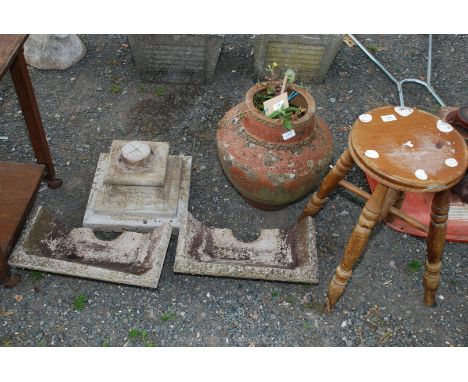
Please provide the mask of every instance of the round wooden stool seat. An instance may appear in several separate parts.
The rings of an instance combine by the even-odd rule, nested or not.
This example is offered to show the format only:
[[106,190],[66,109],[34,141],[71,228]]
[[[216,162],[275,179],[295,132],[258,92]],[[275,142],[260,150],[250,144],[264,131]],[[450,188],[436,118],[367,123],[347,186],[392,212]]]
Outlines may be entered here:
[[361,169],[379,182],[389,187],[403,191],[422,192],[437,192],[451,188],[463,177],[468,165],[468,152],[466,144],[460,134],[449,124],[441,120],[436,116],[421,110],[404,107],[385,106],[377,108],[359,116],[354,124],[349,137],[349,151],[354,161]]

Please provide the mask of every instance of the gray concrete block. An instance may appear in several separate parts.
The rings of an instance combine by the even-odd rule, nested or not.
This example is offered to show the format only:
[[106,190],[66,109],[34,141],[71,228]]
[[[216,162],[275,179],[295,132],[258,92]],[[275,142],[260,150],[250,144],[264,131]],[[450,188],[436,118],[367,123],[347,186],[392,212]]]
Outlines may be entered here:
[[316,244],[316,234],[314,222],[310,216],[304,219],[288,230],[280,229],[268,229],[262,230],[258,239],[250,243],[237,240],[229,229],[208,228],[190,214],[189,212],[180,230],[174,268],[174,272],[194,274],[270,280],[309,283],[318,283],[318,266]]
[[38,270],[112,282],[155,288],[158,284],[172,230],[169,224],[165,224],[146,234],[131,232],[125,232],[112,241],[98,240],[90,228],[81,228],[69,229],[59,222],[57,218],[41,207],[39,207],[21,236],[9,259],[9,265],[17,267]]
[[266,66],[275,62],[278,64],[278,73],[283,73],[288,68],[293,69],[296,73],[296,81],[301,81],[305,83],[318,83],[323,82],[330,67],[342,44],[343,35],[327,35],[323,34],[307,35],[258,35],[254,37],[254,64],[255,74],[258,79],[263,79],[266,74]]
[[208,83],[212,81],[216,68],[223,41],[223,37],[219,35],[128,35],[138,73],[143,81],[165,83]]

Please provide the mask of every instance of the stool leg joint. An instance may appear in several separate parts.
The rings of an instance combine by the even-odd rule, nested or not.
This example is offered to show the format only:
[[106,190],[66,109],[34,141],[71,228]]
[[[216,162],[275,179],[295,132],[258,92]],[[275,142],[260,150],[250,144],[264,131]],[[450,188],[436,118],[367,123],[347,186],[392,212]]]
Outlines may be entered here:
[[350,170],[354,164],[354,162],[350,154],[348,149],[346,149],[338,160],[335,166],[330,170],[321,183],[318,190],[314,193],[306,205],[299,219],[300,220],[308,216],[315,216],[319,211],[321,207],[325,202],[328,195],[335,189],[338,184],[346,175]]

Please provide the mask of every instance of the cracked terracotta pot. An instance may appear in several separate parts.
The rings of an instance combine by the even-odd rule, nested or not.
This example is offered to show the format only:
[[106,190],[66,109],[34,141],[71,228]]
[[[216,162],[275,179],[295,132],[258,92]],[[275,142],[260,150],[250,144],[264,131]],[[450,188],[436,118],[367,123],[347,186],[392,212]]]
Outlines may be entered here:
[[316,106],[313,97],[302,87],[291,85],[288,90],[300,93],[289,104],[306,109],[305,114],[297,120],[291,122],[296,135],[284,141],[283,134],[288,131],[282,127],[281,121],[267,117],[254,106],[253,98],[256,93],[266,89],[266,83],[259,83],[248,90],[245,101],[230,109],[219,123],[217,134],[217,143],[218,155],[223,169],[230,181],[249,203],[261,209],[279,209],[299,199],[314,189],[326,173],[332,157],[333,147],[332,135],[326,123],[316,115]]

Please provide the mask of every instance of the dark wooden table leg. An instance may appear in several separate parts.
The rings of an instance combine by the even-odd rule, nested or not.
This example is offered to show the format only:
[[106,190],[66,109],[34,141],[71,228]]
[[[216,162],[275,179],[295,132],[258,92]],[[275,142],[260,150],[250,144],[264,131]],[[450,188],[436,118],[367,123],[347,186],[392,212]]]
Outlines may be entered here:
[[22,48],[10,67],[12,78],[20,104],[36,158],[38,163],[46,165],[46,173],[45,177],[50,188],[57,188],[62,185],[62,181],[55,176],[55,171],[44,130],[28,70],[23,53]]
[[325,177],[321,183],[319,188],[312,196],[306,205],[299,219],[300,220],[308,216],[315,216],[319,211],[321,207],[325,202],[326,198],[336,187],[341,180],[342,181],[354,164],[354,162],[350,154],[348,149],[346,149],[338,160],[336,164]]
[[440,283],[440,278],[441,258],[444,251],[446,230],[449,208],[449,189],[435,194],[431,208],[431,219],[429,227],[429,232],[427,240],[427,257],[425,265],[425,272],[423,280],[424,284],[424,304],[428,306],[435,306],[435,295]]
[[19,275],[11,273],[10,268],[8,264],[8,257],[6,252],[0,247],[0,284],[3,284],[5,288],[10,288],[15,286],[21,281],[21,277]]
[[357,224],[354,229],[346,247],[343,257],[329,285],[326,308],[327,313],[331,311],[338,300],[344,292],[348,281],[352,273],[352,268],[364,250],[373,228],[380,219],[382,209],[388,188],[379,182],[371,197],[366,203],[362,211]]

